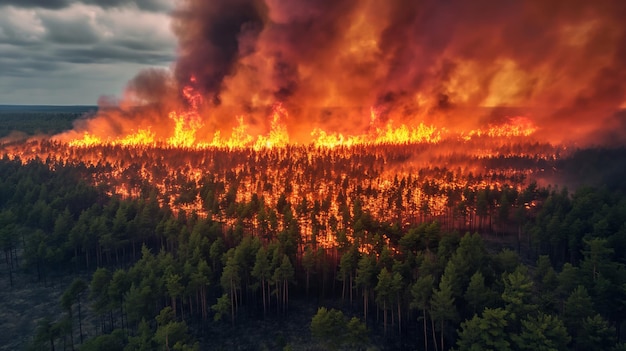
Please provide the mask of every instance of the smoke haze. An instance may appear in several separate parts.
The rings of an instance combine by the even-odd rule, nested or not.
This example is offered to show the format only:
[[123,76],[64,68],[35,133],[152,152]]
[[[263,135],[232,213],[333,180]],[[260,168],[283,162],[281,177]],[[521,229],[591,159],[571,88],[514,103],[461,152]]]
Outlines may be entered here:
[[[204,99],[193,118],[201,119],[203,127],[198,135],[209,137],[218,129],[227,134],[234,125],[235,116],[243,116],[248,124],[259,133],[268,132],[270,107],[281,102],[290,114],[283,119],[293,140],[305,140],[314,127],[345,133],[365,132],[370,125],[370,109],[376,111],[382,123],[389,120],[410,125],[425,123],[452,130],[464,130],[502,122],[508,117],[525,115],[538,127],[537,136],[546,141],[585,144],[623,144],[625,128],[626,84],[626,2],[621,0],[531,0],[527,1],[499,0],[390,0],[183,0],[173,14],[173,30],[178,39],[178,57],[170,71],[144,71],[131,81],[124,96],[95,119],[80,127],[95,132],[107,126],[107,133],[129,133],[131,128],[150,126],[158,133],[167,134],[174,124],[167,116],[169,111],[190,108],[183,87],[190,86]],[[138,110],[137,104],[149,106]]]

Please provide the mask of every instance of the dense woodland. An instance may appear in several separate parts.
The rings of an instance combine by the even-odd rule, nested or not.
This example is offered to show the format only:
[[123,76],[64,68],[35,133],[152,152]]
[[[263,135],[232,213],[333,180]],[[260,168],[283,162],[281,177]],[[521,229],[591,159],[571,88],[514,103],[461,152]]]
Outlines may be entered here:
[[[218,204],[240,219],[230,226],[216,218],[178,211],[159,201],[154,191],[143,197],[129,198],[107,195],[107,188],[88,185],[86,169],[72,165],[56,165],[54,171],[42,161],[23,162],[6,158],[0,160],[0,242],[5,254],[2,278],[11,282],[17,271],[33,275],[33,284],[45,287],[61,277],[77,277],[64,290],[59,302],[64,314],[43,316],[33,323],[31,350],[192,349],[225,348],[213,340],[211,330],[234,330],[243,335],[250,320],[291,319],[303,303],[321,308],[307,316],[308,343],[299,343],[288,334],[283,340],[240,347],[252,349],[380,349],[475,350],[479,349],[516,350],[621,350],[626,301],[626,199],[621,192],[608,187],[579,187],[574,193],[559,187],[540,187],[531,182],[524,190],[490,196],[494,208],[511,231],[495,233],[486,226],[475,232],[460,232],[430,220],[408,226],[377,220],[355,200],[340,219],[353,230],[336,232],[336,247],[325,247],[302,235],[297,218],[302,209],[286,199],[267,209],[262,199],[253,197],[250,201]],[[271,212],[282,225],[269,225],[263,230],[242,224],[264,212]]]
[[[40,141],[23,148],[35,153],[21,159],[7,143],[0,164],[0,245],[4,251],[0,279],[8,291],[22,285],[54,295],[59,314],[35,308],[36,300],[23,307],[34,315],[23,348],[34,350],[132,350],[261,349],[326,350],[331,349],[484,350],[626,350],[623,333],[626,304],[626,153],[624,149],[588,149],[562,156],[563,150],[546,145],[504,145],[495,152],[502,156],[473,158],[467,168],[467,157],[453,148],[443,161],[434,152],[435,146],[403,147],[385,146],[378,154],[367,149],[329,152],[300,148],[271,151],[206,151],[157,149],[134,152],[124,148],[66,149],[55,143]],[[4,127],[29,134],[52,133],[67,129],[79,111],[6,109],[0,108]],[[429,155],[429,164],[446,164],[448,168],[428,166],[411,175],[401,169],[416,155]],[[528,172],[543,182],[570,186],[543,186],[527,178]]]
[[[554,166],[560,149],[546,144],[530,143],[508,144],[489,152],[483,151],[492,140],[477,139],[470,142],[454,140],[441,144],[404,144],[326,148],[312,146],[292,145],[283,148],[243,149],[211,148],[183,149],[160,146],[132,147],[106,144],[87,147],[72,147],[58,142],[42,141],[6,145],[7,154],[25,161],[40,159],[52,169],[70,164],[84,171],[84,178],[112,193],[128,197],[150,198],[155,196],[159,204],[167,204],[176,212],[181,209],[207,216],[228,225],[264,235],[270,228],[274,231],[282,230],[288,224],[281,215],[286,203],[290,203],[304,241],[334,246],[336,233],[352,235],[355,229],[350,224],[350,209],[355,206],[371,215],[374,220],[406,226],[437,220],[444,230],[474,231],[493,230],[509,231],[507,217],[521,206],[534,206],[534,201],[511,203],[518,192],[529,184],[528,175],[554,177]],[[506,204],[501,211],[496,208],[501,200]],[[485,156],[494,153],[499,156]]]

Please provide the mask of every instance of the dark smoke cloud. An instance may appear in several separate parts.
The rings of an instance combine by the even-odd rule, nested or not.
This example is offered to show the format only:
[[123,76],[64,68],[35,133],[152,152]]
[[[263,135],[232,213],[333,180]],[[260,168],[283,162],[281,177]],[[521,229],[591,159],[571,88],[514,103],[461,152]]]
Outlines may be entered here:
[[224,77],[233,73],[236,62],[243,56],[239,49],[239,38],[244,35],[249,35],[253,37],[262,30],[265,10],[263,4],[257,1],[245,0],[219,0],[215,1],[187,1],[187,6],[175,12],[175,22],[174,29],[179,39],[180,50],[175,72],[176,76],[182,83],[186,83],[193,77],[198,80],[197,88],[211,98],[215,104],[219,104],[220,99],[219,95]]
[[527,1],[497,0],[395,0],[389,1],[367,0],[185,0],[174,12],[174,31],[179,40],[178,58],[175,64],[172,83],[179,92],[190,83],[207,99],[207,124],[227,130],[234,114],[244,114],[253,125],[266,126],[268,107],[277,102],[283,103],[292,114],[287,121],[290,133],[306,135],[316,126],[343,132],[366,130],[370,122],[370,107],[378,112],[382,121],[391,120],[400,123],[431,123],[450,129],[462,130],[505,121],[504,114],[519,112],[529,116],[539,128],[539,135],[549,141],[596,142],[604,136],[617,141],[624,133],[623,111],[626,102],[626,0],[531,0]]

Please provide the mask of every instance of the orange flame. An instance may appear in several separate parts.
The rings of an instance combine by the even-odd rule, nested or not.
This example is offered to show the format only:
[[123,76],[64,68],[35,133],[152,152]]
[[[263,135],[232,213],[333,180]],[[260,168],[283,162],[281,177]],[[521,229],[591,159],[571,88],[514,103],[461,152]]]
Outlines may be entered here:
[[475,129],[461,136],[464,140],[469,140],[473,137],[477,137],[486,136],[494,138],[501,137],[499,138],[520,137],[526,137],[530,136],[537,131],[537,127],[526,117],[519,116],[515,117],[509,118],[509,123],[495,126],[490,126],[486,129]]
[[141,129],[137,131],[137,133],[129,135],[121,139],[117,142],[112,144],[118,144],[124,146],[130,146],[134,147],[143,146],[148,146],[146,145],[155,146],[155,134],[148,128],[146,129]]
[[[212,147],[233,149],[240,148],[252,148],[256,150],[267,148],[280,148],[292,144],[284,121],[288,115],[286,109],[280,105],[274,106],[268,134],[254,136],[249,133],[249,126],[245,122],[244,116],[238,116],[236,125],[228,138],[223,138],[220,130],[215,131],[211,142],[204,142],[197,140],[197,131],[204,126],[197,118],[197,113],[193,112],[179,113],[173,111],[168,115],[175,123],[173,135],[164,140],[157,139],[155,134],[150,127],[122,137],[103,139],[86,131],[80,138],[69,141],[69,145],[73,147],[87,147],[104,144],[127,146],[148,146],[163,145],[176,148],[203,148]],[[310,144],[316,147],[333,148],[341,146],[348,147],[359,145],[377,145],[390,144],[394,145],[427,143],[435,144],[445,139],[452,139],[456,137],[466,141],[476,138],[486,137],[493,138],[528,137],[537,132],[537,127],[528,119],[524,117],[512,117],[507,124],[491,125],[483,129],[475,129],[468,132],[455,134],[447,129],[421,123],[416,126],[409,126],[403,123],[396,127],[391,119],[382,127],[371,127],[369,132],[364,134],[350,135],[334,132],[329,132],[320,128],[314,128],[310,134],[311,138]],[[373,123],[378,119],[372,118]]]
[[[174,123],[174,127],[170,135],[163,138],[157,138],[156,134],[148,127],[124,136],[103,138],[84,131],[82,137],[68,141],[71,147],[88,147],[103,144],[133,147],[140,146],[165,146],[175,148],[194,148],[199,149],[211,147],[232,149],[239,148],[252,148],[256,150],[285,147],[292,144],[286,123],[289,118],[288,110],[280,103],[275,104],[272,110],[269,131],[265,134],[254,135],[249,133],[249,126],[245,121],[245,116],[238,116],[236,125],[227,139],[223,137],[220,130],[214,132],[212,140],[207,141],[198,136],[198,131],[205,126],[199,109],[203,102],[202,96],[191,86],[187,86],[181,91],[188,107],[183,111],[172,111],[167,115]],[[488,137],[495,138],[528,137],[532,135],[537,129],[530,119],[521,116],[509,118],[507,122],[499,125],[491,125],[483,129],[474,129],[467,132],[454,133],[446,128],[425,124],[421,122],[415,125],[396,124],[390,119],[384,125],[380,118],[380,113],[374,108],[370,108],[369,128],[366,133],[350,135],[325,130],[321,128],[314,128],[310,133],[309,143],[315,147],[334,148],[339,146],[350,147],[358,145],[398,145],[405,144],[438,143],[444,139],[458,139],[468,141],[474,138]]]
[[286,119],[288,115],[287,111],[282,106],[282,104],[276,104],[273,109],[270,133],[266,136],[260,135],[254,145],[255,150],[256,149],[279,147],[286,147],[289,143],[289,136],[285,124],[280,120]]
[[82,138],[69,141],[69,146],[74,147],[87,147],[94,146],[102,144],[105,144],[99,137],[92,135],[88,132],[85,132]]

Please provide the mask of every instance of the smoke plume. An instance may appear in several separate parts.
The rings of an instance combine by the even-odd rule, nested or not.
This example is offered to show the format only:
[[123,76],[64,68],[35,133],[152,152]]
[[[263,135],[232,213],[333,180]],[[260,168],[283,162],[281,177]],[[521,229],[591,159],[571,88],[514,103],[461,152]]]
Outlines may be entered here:
[[[497,0],[390,0],[184,0],[172,14],[174,21],[173,29],[179,41],[178,58],[171,71],[145,71],[130,82],[126,93],[115,107],[107,109],[86,128],[107,124],[107,132],[121,133],[130,126],[148,125],[163,134],[174,125],[167,117],[168,111],[189,108],[190,102],[183,92],[189,85],[204,98],[196,116],[202,120],[201,137],[210,137],[217,129],[228,135],[235,116],[244,116],[247,123],[260,133],[267,132],[269,108],[280,102],[290,114],[284,121],[293,140],[305,140],[312,129],[318,127],[337,132],[365,132],[370,124],[370,109],[376,111],[382,123],[390,120],[411,125],[427,123],[453,130],[463,130],[501,122],[508,116],[524,115],[534,122],[544,141],[586,144],[623,143],[626,100],[626,0],[531,0],[527,1]],[[137,105],[145,106],[138,113]]]

